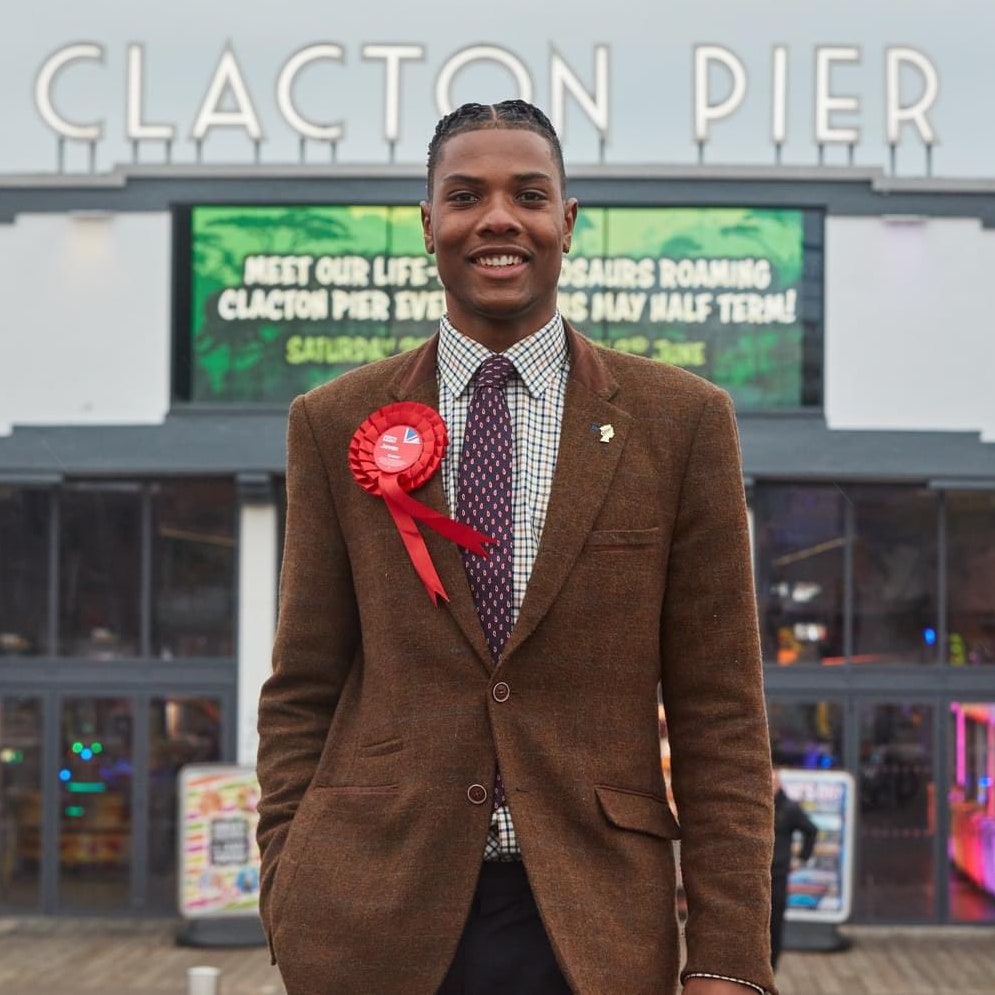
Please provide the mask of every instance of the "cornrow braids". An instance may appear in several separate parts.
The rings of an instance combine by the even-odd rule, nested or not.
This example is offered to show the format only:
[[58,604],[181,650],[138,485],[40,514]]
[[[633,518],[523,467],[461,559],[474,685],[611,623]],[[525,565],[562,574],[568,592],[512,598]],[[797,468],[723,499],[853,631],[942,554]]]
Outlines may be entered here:
[[459,134],[476,130],[504,128],[530,130],[544,137],[550,145],[560,175],[561,185],[565,191],[566,184],[565,169],[561,145],[555,129],[547,116],[537,107],[521,99],[513,99],[491,105],[465,103],[439,121],[428,147],[427,174],[428,195],[431,200],[435,170],[442,146],[447,139]]

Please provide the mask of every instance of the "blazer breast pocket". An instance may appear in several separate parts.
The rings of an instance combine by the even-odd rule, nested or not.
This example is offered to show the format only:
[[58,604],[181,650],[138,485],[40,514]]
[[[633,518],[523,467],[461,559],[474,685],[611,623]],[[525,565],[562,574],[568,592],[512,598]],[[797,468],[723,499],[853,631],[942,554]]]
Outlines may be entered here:
[[622,552],[635,552],[648,546],[658,545],[663,542],[664,534],[663,528],[658,526],[646,529],[630,529],[592,530],[588,535],[584,548],[591,551]]

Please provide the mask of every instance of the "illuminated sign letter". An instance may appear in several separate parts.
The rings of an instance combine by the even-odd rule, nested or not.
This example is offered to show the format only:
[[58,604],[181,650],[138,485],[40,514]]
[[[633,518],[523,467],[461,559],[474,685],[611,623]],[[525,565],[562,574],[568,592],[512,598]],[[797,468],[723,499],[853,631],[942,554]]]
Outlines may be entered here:
[[277,104],[281,113],[290,126],[304,138],[325,141],[335,142],[342,138],[344,130],[341,122],[324,125],[317,124],[304,118],[293,103],[293,86],[298,73],[307,65],[317,60],[324,59],[341,62],[343,58],[343,50],[338,44],[326,43],[308,46],[295,53],[283,66],[278,77],[276,89]]
[[[697,45],[694,50],[694,125],[696,142],[708,141],[710,122],[721,120],[733,114],[743,102],[747,88],[745,67],[739,58],[729,49],[714,45]],[[723,65],[731,75],[732,85],[730,93],[724,100],[714,104],[709,101],[709,71],[713,63]]]
[[156,125],[144,123],[142,117],[144,99],[144,46],[140,44],[130,44],[128,48],[127,88],[126,107],[126,137],[131,141],[152,140],[173,141],[176,130],[174,126],[165,124]]
[[[191,135],[197,141],[203,140],[209,131],[216,127],[229,127],[242,128],[255,141],[262,141],[263,135],[257,115],[233,51],[227,47],[222,55],[194,124]],[[224,111],[219,107],[226,90],[230,90],[236,105],[236,110]]]
[[64,47],[51,55],[42,66],[35,81],[35,104],[40,115],[47,125],[58,134],[66,138],[84,141],[97,141],[103,137],[104,129],[103,121],[85,125],[69,122],[55,110],[51,93],[55,78],[64,67],[73,62],[86,59],[104,62],[104,46],[90,43],[79,43]]
[[400,65],[402,60],[423,60],[425,56],[425,49],[423,45],[369,44],[362,47],[362,57],[367,60],[383,59],[385,63],[385,92],[384,137],[387,142],[394,142],[398,140],[400,127]]
[[568,89],[585,114],[598,130],[602,137],[607,137],[609,120],[609,92],[608,81],[609,65],[607,45],[599,44],[594,49],[595,78],[593,97],[554,48],[551,54],[550,71],[550,96],[551,121],[562,139],[565,134],[565,97]]
[[773,47],[772,78],[772,140],[777,146],[785,143],[787,132],[787,47],[783,45],[778,45]]
[[[930,145],[938,142],[935,131],[925,115],[937,99],[939,88],[939,79],[936,67],[923,53],[909,47],[888,47],[886,51],[886,119],[887,141],[893,145],[899,143],[902,123],[911,121],[916,127],[924,143]],[[922,75],[924,82],[923,93],[916,102],[903,107],[900,102],[901,72],[903,63],[916,68]]]
[[451,84],[457,73],[468,64],[475,61],[493,61],[505,66],[513,75],[517,84],[519,98],[532,103],[533,97],[533,86],[531,78],[525,65],[511,52],[497,46],[479,45],[469,47],[456,53],[444,64],[437,78],[435,92],[437,109],[440,115],[447,115],[453,111],[450,95]]
[[840,47],[816,47],[816,99],[815,106],[816,128],[816,140],[818,144],[835,143],[853,144],[859,141],[860,131],[858,127],[836,127],[832,125],[831,117],[834,112],[859,112],[859,98],[855,96],[836,96],[831,93],[831,75],[833,64],[839,62],[860,62],[860,49],[854,46],[842,46]]

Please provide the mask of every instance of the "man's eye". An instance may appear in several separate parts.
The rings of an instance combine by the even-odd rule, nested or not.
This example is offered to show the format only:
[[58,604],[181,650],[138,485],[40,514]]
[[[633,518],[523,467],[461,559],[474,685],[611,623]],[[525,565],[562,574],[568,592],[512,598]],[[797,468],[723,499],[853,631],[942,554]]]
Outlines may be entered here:
[[471,203],[475,201],[476,197],[472,192],[466,191],[455,191],[449,195],[447,199],[451,202],[458,203]]
[[536,190],[526,190],[519,195],[521,199],[527,202],[536,203],[545,201],[547,198],[546,194],[542,191]]

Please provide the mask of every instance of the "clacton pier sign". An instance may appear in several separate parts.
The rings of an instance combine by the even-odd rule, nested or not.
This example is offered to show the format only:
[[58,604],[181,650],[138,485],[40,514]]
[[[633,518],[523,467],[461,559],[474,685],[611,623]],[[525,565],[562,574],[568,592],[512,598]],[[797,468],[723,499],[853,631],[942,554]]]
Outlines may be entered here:
[[138,9],[120,0],[90,5],[54,0],[43,24],[19,9],[8,12],[0,71],[0,174],[108,172],[120,164],[235,164],[420,163],[437,117],[466,100],[488,102],[518,96],[542,105],[561,132],[571,164],[884,167],[896,175],[991,177],[995,160],[995,129],[977,113],[995,91],[995,68],[983,41],[995,35],[995,6],[971,0],[896,5],[886,0],[840,0],[830,8],[773,0],[757,4],[718,0],[699,5],[650,6],[639,0],[617,0],[609,9],[574,9],[567,26],[558,12],[518,0],[506,0],[500,21],[449,0],[418,10],[395,1],[333,14],[315,0],[295,4],[293,21],[268,5],[220,0],[207,6],[176,0],[165,8]]
[[[564,130],[567,103],[572,100],[589,126],[606,142],[612,130],[611,46],[596,43],[587,61],[594,71],[578,71],[552,46],[542,72],[548,80],[547,94],[537,94],[537,71],[512,50],[493,44],[472,45],[449,55],[437,69],[432,96],[440,117],[454,109],[453,84],[460,73],[470,74],[477,63],[491,63],[507,71],[510,94],[547,106],[558,132]],[[937,133],[928,116],[939,95],[939,71],[929,55],[906,45],[885,48],[884,102],[888,145],[897,146],[911,133],[928,147],[937,142]],[[744,56],[728,46],[713,44],[693,46],[693,77],[689,96],[694,138],[703,153],[715,127],[725,119],[746,112],[749,73]],[[252,84],[233,47],[226,45],[204,86],[204,95],[192,112],[187,135],[202,156],[202,144],[216,128],[238,129],[257,146],[267,141]],[[335,116],[341,108],[341,91],[349,92],[348,82],[331,90],[323,119],[310,118],[293,98],[296,81],[309,67],[322,62],[340,65],[347,74],[345,46],[327,42],[307,45],[285,58],[272,85],[280,125],[305,140],[336,144],[346,137],[347,119]],[[810,128],[817,146],[861,143],[861,94],[843,91],[833,72],[862,60],[859,45],[816,46],[814,53],[816,91]],[[82,62],[106,62],[106,46],[89,41],[64,45],[44,60],[35,79],[35,107],[42,120],[58,138],[95,143],[105,138],[106,120],[97,108],[89,121],[73,120],[56,110],[56,82]],[[426,60],[426,44],[412,42],[363,44],[358,56],[364,61],[382,64],[380,123],[384,142],[391,146],[399,140],[405,64]],[[147,121],[144,94],[148,77],[146,47],[134,42],[127,46],[123,99],[126,107],[124,136],[130,142],[157,141],[172,145],[183,132],[180,121]],[[771,144],[780,149],[788,138],[787,110],[790,97],[789,46],[773,45],[770,56],[773,67],[766,104],[766,123]],[[917,77],[916,96],[903,95],[903,74]]]

